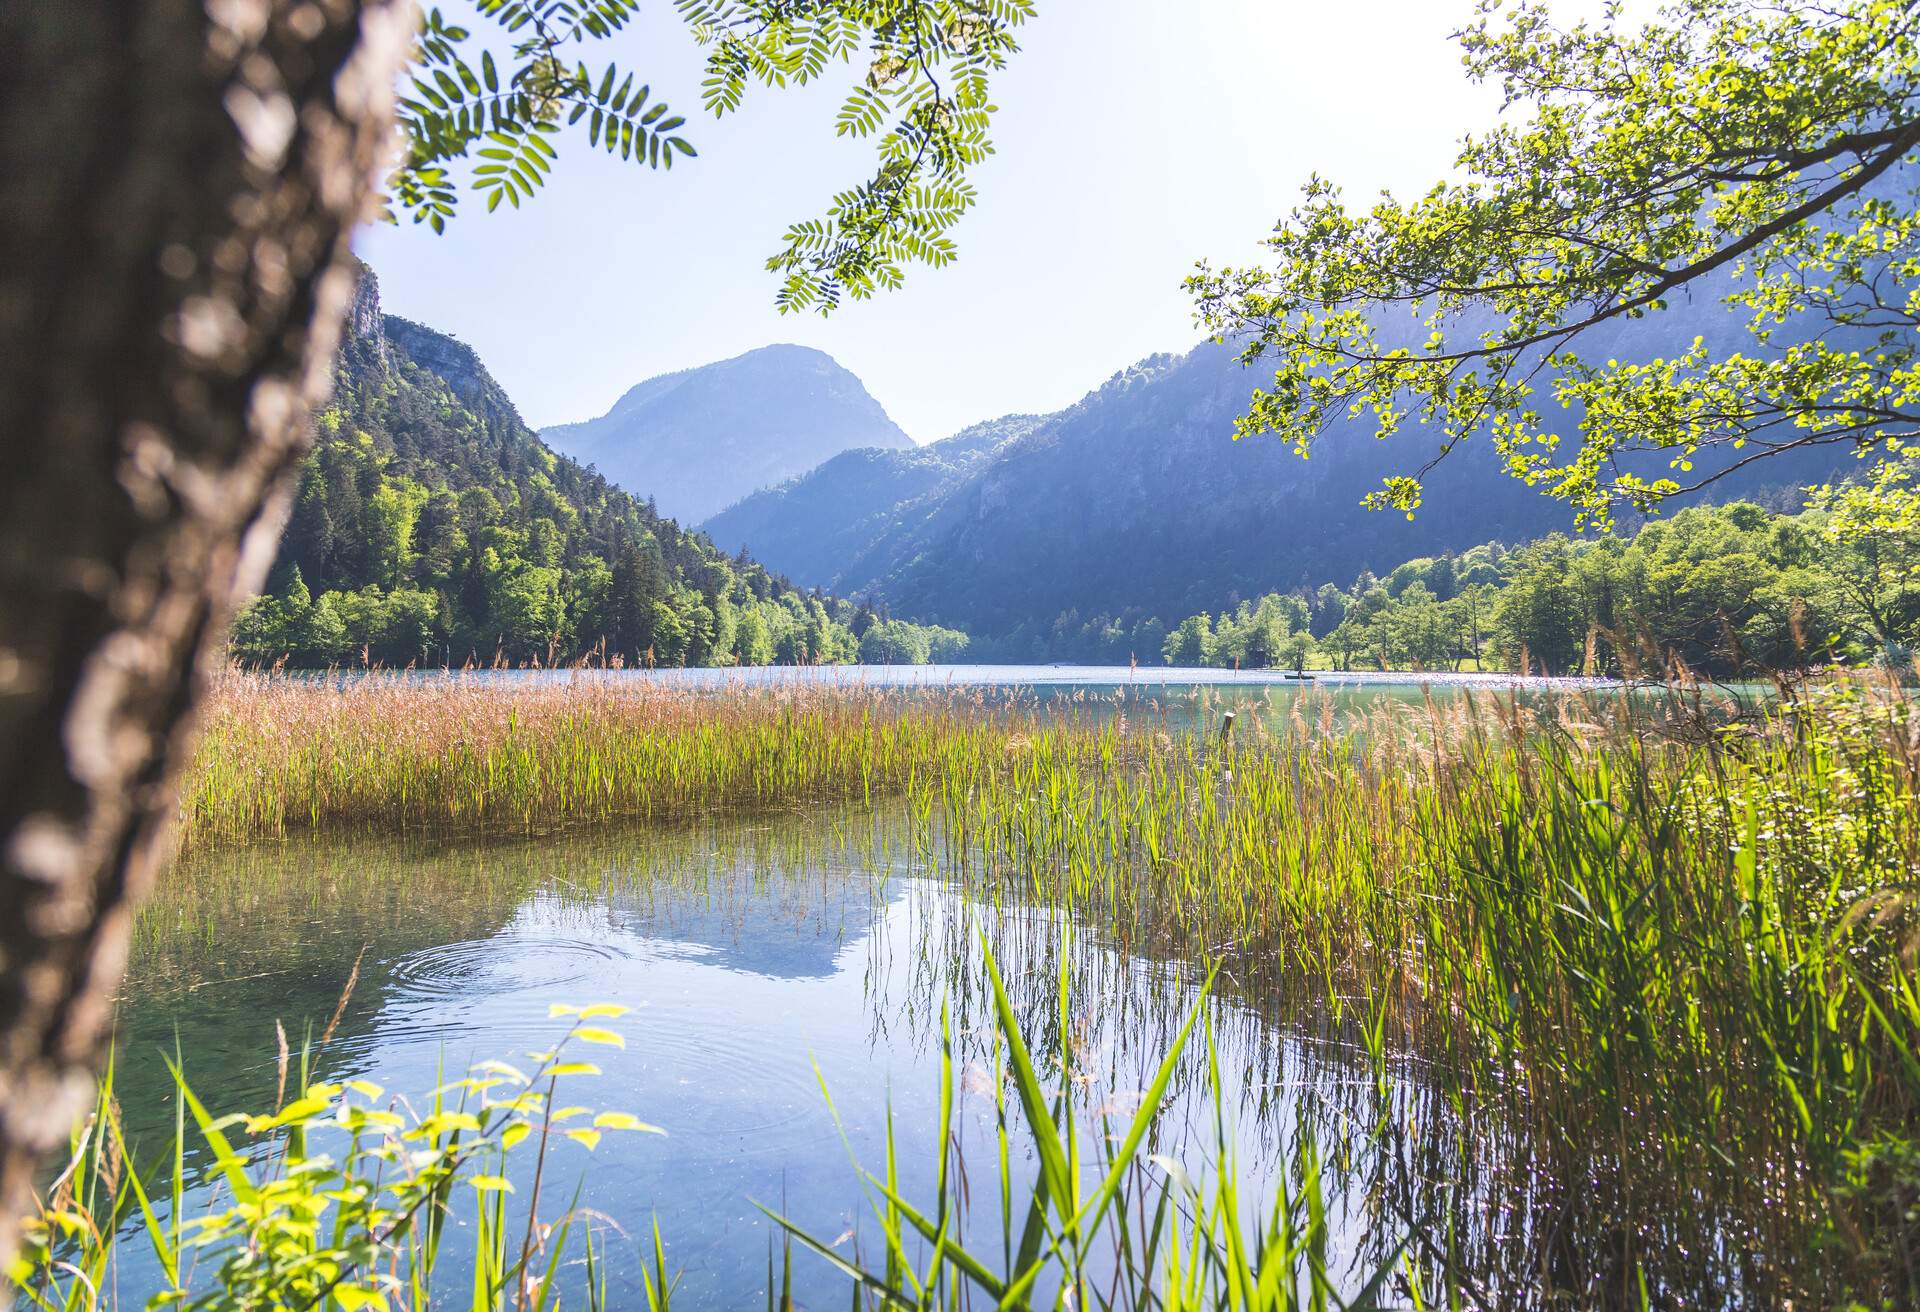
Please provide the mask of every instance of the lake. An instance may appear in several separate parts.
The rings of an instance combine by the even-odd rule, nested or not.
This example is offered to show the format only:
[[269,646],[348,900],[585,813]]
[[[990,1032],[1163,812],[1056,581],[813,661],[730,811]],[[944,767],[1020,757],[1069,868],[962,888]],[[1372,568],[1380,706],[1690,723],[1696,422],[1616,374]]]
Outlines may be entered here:
[[[905,1193],[932,1195],[944,1000],[953,1008],[962,1159],[992,1176],[995,1084],[977,941],[991,941],[1037,1051],[1058,1051],[1056,984],[1063,961],[1073,984],[1071,1025],[1084,1062],[1084,1106],[1125,1118],[1198,994],[1194,965],[1117,949],[1095,930],[1011,901],[969,901],[928,862],[902,805],[882,803],[655,827],[621,825],[515,840],[306,837],[192,855],[171,872],[140,917],[119,1019],[119,1095],[135,1140],[157,1146],[172,1129],[162,1052],[180,1051],[190,1080],[218,1112],[274,1106],[277,1021],[296,1051],[338,1023],[322,1057],[331,1078],[365,1077],[416,1097],[482,1058],[516,1060],[558,1036],[553,1004],[621,1003],[626,1047],[594,1052],[605,1073],[573,1096],[660,1125],[667,1135],[609,1135],[594,1152],[564,1144],[551,1187],[592,1210],[607,1248],[616,1307],[636,1303],[657,1217],[687,1307],[763,1304],[776,1231],[755,1202],[786,1213],[814,1234],[871,1256],[877,1229],[852,1159],[881,1170],[891,1111]],[[1334,1269],[1353,1288],[1409,1236],[1453,1226],[1489,1288],[1526,1287],[1538,1230],[1571,1221],[1532,1161],[1502,1146],[1510,1136],[1438,1094],[1413,1053],[1399,1055],[1379,1089],[1347,1019],[1279,1010],[1224,983],[1208,1007],[1225,1087],[1226,1143],[1251,1200],[1296,1172],[1310,1143],[1325,1157]],[[1034,698],[1062,713],[1151,713],[1210,728],[1224,709],[1275,722],[1309,698],[1327,713],[1351,716],[1383,698],[1412,702],[1486,688],[1539,699],[1611,689],[1579,681],[1327,677],[1310,686],[1249,674],[1131,683],[1110,669],[946,669],[492,676],[676,679],[738,696],[773,683],[836,678]],[[1219,1155],[1200,1045],[1184,1061],[1154,1149],[1203,1177]],[[1701,1209],[1669,1279],[1709,1289],[1741,1258],[1731,1222]],[[800,1307],[843,1306],[846,1278],[801,1252],[793,1269]],[[1001,1227],[992,1198],[978,1198],[969,1224],[982,1236]],[[1614,1219],[1580,1218],[1606,1242]]]
[[[905,832],[900,814],[839,811],[802,817],[504,844],[296,841],[189,862],[145,914],[122,1009],[120,1099],[128,1109],[164,1109],[163,1068],[139,1055],[181,1046],[190,1079],[226,1108],[269,1109],[274,1097],[276,1019],[296,1046],[325,1030],[350,972],[359,974],[326,1058],[334,1078],[367,1077],[416,1096],[481,1058],[518,1059],[557,1036],[549,1004],[624,1003],[626,1049],[593,1051],[606,1076],[580,1084],[574,1096],[660,1124],[667,1136],[611,1136],[591,1154],[570,1144],[556,1183],[630,1232],[613,1246],[615,1282],[636,1297],[647,1228],[657,1213],[690,1306],[736,1306],[763,1297],[771,1229],[752,1202],[774,1205],[826,1238],[873,1229],[847,1149],[875,1169],[884,1161],[886,1112],[893,1109],[906,1187],[929,1195],[939,1074],[939,1002],[954,993],[961,1068],[963,1153],[990,1163],[993,1122],[972,934],[984,928],[1001,947],[1003,969],[1044,1032],[1060,947],[1051,918],[963,907],[889,845]],[[1144,1084],[1195,995],[1191,972],[1122,958],[1084,939],[1074,944],[1074,972],[1107,1082],[1097,1102],[1121,1103]],[[845,1280],[802,1256],[795,1284],[806,1307],[841,1302]],[[1249,1026],[1222,1028],[1228,1062],[1249,1072],[1275,1060]],[[1249,1163],[1262,1161],[1269,1120],[1251,1115],[1238,1126]],[[154,1142],[170,1131],[170,1114],[128,1128]],[[1199,1124],[1195,1102],[1175,1114]]]

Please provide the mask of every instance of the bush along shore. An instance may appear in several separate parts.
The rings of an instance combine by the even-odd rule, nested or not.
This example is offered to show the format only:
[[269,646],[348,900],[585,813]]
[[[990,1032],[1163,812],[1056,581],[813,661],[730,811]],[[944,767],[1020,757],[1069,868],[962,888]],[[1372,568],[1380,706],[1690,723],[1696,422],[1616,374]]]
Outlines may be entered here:
[[[907,1199],[873,1175],[886,1245],[850,1255],[796,1233],[790,1244],[844,1270],[863,1305],[945,1307],[966,1296],[1010,1306],[1052,1305],[1063,1289],[1098,1306],[1294,1307],[1336,1290],[1348,1301],[1641,1304],[1719,1286],[1743,1302],[1902,1307],[1920,1292],[1920,721],[1898,681],[1846,674],[1789,687],[1759,712],[1679,687],[1657,695],[1573,693],[1532,701],[1490,694],[1341,714],[1319,694],[1295,700],[1291,716],[1229,734],[1180,732],[1165,714],[1128,701],[1047,716],[971,693],[840,688],[703,693],[600,678],[526,685],[376,676],[344,685],[233,674],[217,686],[182,800],[183,840],[196,847],[330,827],[539,829],[576,823],[901,797],[925,862],[971,901],[1058,911],[1131,954],[1217,975],[1216,993],[1301,1045],[1357,1054],[1372,1086],[1326,1149],[1363,1139],[1376,1160],[1404,1159],[1379,1188],[1366,1258],[1338,1279],[1328,1271],[1316,1139],[1296,1140],[1276,1198],[1244,1198],[1223,1155],[1201,1185],[1152,1165],[1127,1125],[1073,1148],[1075,1112],[1050,1090],[1072,1063],[1068,1013],[1031,1040],[991,976],[1003,1130],[1042,1166],[1040,1195],[1009,1212],[1007,1244],[984,1253],[950,1227],[960,1188],[943,1163],[935,1198]],[[118,1170],[109,1098],[44,1219],[40,1264],[15,1273],[47,1306],[73,1306],[76,1246],[112,1237],[101,1216],[166,1228]],[[474,1306],[517,1306],[537,1261],[558,1259],[544,1242],[494,1247]],[[350,1095],[321,1086],[290,1105],[339,1121]],[[77,1212],[72,1182],[92,1171],[114,1181]],[[240,1172],[281,1170],[290,1156],[236,1152]],[[295,1133],[309,1113],[262,1118],[261,1134]],[[426,1297],[376,1280],[367,1290],[411,1307]],[[423,1184],[420,1223],[452,1203]],[[1135,1235],[1111,1211],[1165,1220]],[[1172,1046],[1210,1052],[1190,1026]],[[215,1245],[257,1239],[230,1225]]]

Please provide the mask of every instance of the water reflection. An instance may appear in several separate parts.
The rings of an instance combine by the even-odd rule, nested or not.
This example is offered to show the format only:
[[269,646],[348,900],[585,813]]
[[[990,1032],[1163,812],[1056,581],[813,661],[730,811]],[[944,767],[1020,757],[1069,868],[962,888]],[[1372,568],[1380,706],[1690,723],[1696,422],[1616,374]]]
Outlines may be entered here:
[[[752,1200],[779,1206],[815,1233],[859,1245],[874,1227],[848,1154],[881,1164],[891,1107],[904,1192],[927,1199],[934,1189],[941,1003],[950,1006],[961,1089],[958,1149],[987,1178],[995,1171],[994,1048],[978,938],[992,942],[1030,1043],[1058,1079],[1065,1047],[1079,1100],[1097,1117],[1127,1118],[1197,995],[1196,965],[1148,946],[1123,949],[1045,909],[968,901],[917,866],[904,812],[848,809],[745,821],[488,843],[356,839],[264,845],[194,858],[175,870],[142,914],[120,1015],[120,1096],[133,1139],[158,1148],[174,1123],[169,1078],[154,1051],[180,1049],[190,1078],[217,1113],[273,1104],[277,1023],[296,1049],[333,1028],[326,1067],[413,1094],[480,1058],[514,1058],[554,1036],[551,1003],[626,1003],[626,1049],[594,1054],[605,1071],[592,1100],[667,1127],[670,1137],[609,1137],[594,1155],[568,1146],[556,1185],[612,1221],[614,1305],[638,1299],[643,1236],[658,1215],[687,1307],[763,1303],[772,1233]],[[1781,1236],[1748,1230],[1691,1175],[1666,1178],[1652,1197],[1631,1163],[1594,1145],[1509,1123],[1401,1050],[1378,1080],[1358,1035],[1359,1018],[1301,1009],[1269,985],[1223,979],[1208,1019],[1226,1090],[1228,1145],[1251,1207],[1314,1152],[1324,1164],[1336,1269],[1353,1285],[1402,1248],[1428,1270],[1448,1261],[1470,1297],[1488,1306],[1549,1302],[1557,1289],[1599,1303],[1645,1265],[1656,1295],[1739,1302],[1727,1289],[1767,1290]],[[1203,1176],[1214,1164],[1206,1043],[1190,1046],[1152,1146]],[[844,1280],[803,1256],[795,1266],[802,1307],[844,1302]],[[981,1235],[998,1232],[995,1191],[979,1188],[966,1224]],[[1063,972],[1073,1004],[1064,1017],[1057,1006]]]

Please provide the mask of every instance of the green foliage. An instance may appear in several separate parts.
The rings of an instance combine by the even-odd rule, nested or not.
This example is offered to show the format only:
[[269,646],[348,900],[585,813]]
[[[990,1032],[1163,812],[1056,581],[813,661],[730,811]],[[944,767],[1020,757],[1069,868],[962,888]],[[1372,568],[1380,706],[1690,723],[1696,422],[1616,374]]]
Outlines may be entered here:
[[1439,670],[1498,667],[1534,673],[1660,675],[1686,668],[1716,674],[1794,669],[1829,660],[1902,662],[1920,641],[1920,532],[1847,519],[1852,486],[1816,498],[1815,509],[1786,517],[1746,503],[1688,508],[1669,520],[1652,520],[1630,538],[1570,539],[1557,534],[1515,550],[1490,543],[1457,556],[1427,557],[1404,563],[1382,580],[1365,573],[1346,591],[1329,584],[1311,594],[1270,594],[1220,616],[1198,615],[1183,619],[1166,641],[1168,663],[1246,668],[1301,666],[1301,649],[1289,645],[1297,632],[1336,668]]
[[769,86],[808,85],[836,64],[863,63],[866,69],[837,112],[836,135],[877,138],[878,167],[872,178],[836,194],[825,216],[790,226],[784,248],[768,260],[768,269],[784,276],[777,303],[782,311],[832,311],[846,294],[859,299],[900,284],[907,261],[939,267],[952,261],[956,249],[947,233],[976,201],[966,172],[991,154],[989,79],[1017,49],[1013,31],[1034,15],[1034,0],[834,0],[798,5],[782,0],[675,0],[675,5],[709,53],[702,100],[717,115],[739,108],[750,81]]
[[[446,1226],[474,1227],[472,1271],[461,1274],[474,1312],[555,1307],[555,1279],[579,1218],[573,1213],[517,1231],[507,1224],[510,1163],[537,1154],[537,1164],[521,1179],[537,1208],[543,1174],[562,1140],[593,1150],[608,1132],[661,1132],[625,1112],[600,1112],[555,1101],[557,1087],[599,1072],[569,1051],[583,1044],[625,1045],[604,1021],[627,1012],[623,1006],[554,1007],[574,1021],[549,1050],[531,1054],[528,1070],[494,1059],[410,1102],[365,1079],[323,1080],[313,1070],[332,1032],[290,1072],[285,1046],[280,1053],[280,1099],[269,1113],[214,1116],[171,1062],[180,1115],[166,1175],[139,1167],[123,1132],[110,1064],[91,1118],[74,1132],[68,1166],[27,1230],[27,1247],[8,1270],[10,1281],[32,1306],[45,1311],[118,1307],[116,1249],[125,1242],[149,1247],[164,1283],[147,1305],[229,1312],[265,1308],[362,1310],[427,1307],[436,1284],[445,1289],[439,1262]],[[188,1155],[207,1157],[223,1188],[200,1215],[190,1215]]]
[[[664,666],[842,662],[861,658],[852,628],[862,612],[847,602],[800,592],[744,555],[730,558],[591,471],[548,450],[524,425],[466,347],[396,319],[383,338],[352,338],[342,350],[333,405],[316,424],[316,448],[302,468],[294,511],[265,594],[236,616],[230,644],[237,658],[253,664],[422,666],[575,662]],[[949,659],[965,646],[964,635],[893,621],[896,644],[875,658],[898,662]]]
[[966,653],[968,642],[966,634],[936,626],[919,626],[895,620],[878,620],[868,626],[859,638],[859,659],[862,664],[910,664],[949,663],[961,659]]
[[474,15],[507,43],[508,73],[502,78],[493,50],[482,48],[476,64],[461,53],[473,34],[467,28],[448,23],[438,7],[425,13],[409,88],[399,99],[399,117],[408,150],[388,183],[394,202],[439,233],[455,214],[459,195],[451,170],[456,161],[479,158],[469,171],[469,188],[485,198],[489,212],[505,201],[516,208],[542,186],[559,155],[554,142],[565,126],[585,136],[587,145],[652,168],[671,167],[676,155],[692,157],[697,151],[677,130],[686,123],[614,63],[607,62],[596,77],[583,61],[569,67],[565,56],[584,41],[610,39],[641,11],[635,0],[470,0]]
[[[1510,474],[1571,503],[1582,522],[1605,526],[1619,504],[1645,509],[1769,455],[1836,444],[1876,458],[1914,436],[1920,420],[1920,235],[1913,154],[1920,141],[1920,20],[1906,0],[1672,0],[1642,29],[1612,3],[1598,22],[1558,28],[1540,0],[1504,7],[1488,0],[1460,38],[1470,78],[1499,86],[1507,119],[1461,145],[1457,175],[1410,203],[1384,198],[1367,211],[1348,210],[1335,186],[1319,178],[1269,239],[1272,268],[1201,269],[1188,282],[1204,321],[1222,337],[1245,335],[1244,360],[1272,357],[1273,385],[1255,395],[1239,433],[1274,433],[1305,452],[1332,422],[1370,414],[1383,436],[1410,421],[1440,425],[1439,458],[1476,435],[1492,440]],[[1716,295],[1748,317],[1753,349],[1726,351],[1696,337],[1647,362],[1585,356],[1622,320],[1660,314],[1674,297]],[[1392,475],[1368,501],[1412,514],[1421,503],[1423,471]],[[1543,417],[1534,380],[1545,375],[1560,406],[1578,412],[1578,434]]]
[[[899,285],[910,261],[940,268],[955,257],[949,231],[976,201],[966,172],[991,154],[989,80],[1017,48],[1012,32],[1034,14],[1032,0],[823,0],[797,5],[784,0],[674,0],[694,40],[708,51],[701,100],[716,117],[740,109],[750,83],[773,87],[810,85],[836,67],[863,66],[836,118],[836,135],[877,138],[874,176],[838,193],[823,218],[793,225],[767,268],[784,276],[777,300],[781,311],[833,310],[847,294],[859,298]],[[570,131],[586,145],[657,170],[698,152],[680,131],[687,121],[614,61],[592,67],[574,55],[581,45],[614,39],[641,10],[637,0],[468,0],[474,17],[504,49],[504,74],[492,49],[433,8],[425,15],[410,85],[399,101],[407,152],[388,183],[393,203],[438,232],[456,215],[460,192],[455,168],[466,163],[468,190],[485,197],[488,211],[533,198],[559,160],[558,140]]]

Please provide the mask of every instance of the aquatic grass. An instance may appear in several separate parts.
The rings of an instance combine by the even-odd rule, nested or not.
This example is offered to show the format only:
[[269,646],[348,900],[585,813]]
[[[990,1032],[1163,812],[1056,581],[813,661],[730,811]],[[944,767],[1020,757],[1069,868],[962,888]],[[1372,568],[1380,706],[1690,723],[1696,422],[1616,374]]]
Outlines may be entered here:
[[[1429,1274],[1464,1254],[1497,1296],[1633,1302],[1731,1282],[1758,1299],[1818,1301],[1838,1288],[1872,1306],[1920,1300],[1920,976],[1920,728],[1900,687],[1857,676],[1812,683],[1759,713],[1690,684],[1642,695],[1483,696],[1337,716],[1330,698],[1299,698],[1286,721],[1192,735],[1122,698],[1058,720],[961,694],[839,688],[702,694],[604,678],[528,686],[380,678],[352,687],[234,676],[219,689],[182,809],[188,843],[206,845],[327,827],[520,832],[619,818],[653,819],[901,795],[920,848],[964,896],[997,908],[1036,907],[1070,918],[1135,958],[1220,967],[1219,991],[1284,1035],[1364,1061],[1368,1105],[1344,1110],[1401,1160],[1383,1198]],[[1457,1185],[1436,1230],[1417,1192],[1436,1178]],[[1064,1015],[1038,1035],[1056,1053],[1072,1041]],[[876,1274],[899,1289],[909,1268],[897,1262]]]
[[210,688],[194,758],[181,786],[181,835],[187,847],[331,827],[528,832],[587,822],[675,819],[722,811],[871,798],[903,791],[916,777],[936,773],[954,753],[980,754],[989,738],[1030,717],[1010,709],[987,713],[983,699],[861,687],[743,689],[720,695],[594,672],[515,686],[473,675],[424,678],[376,673],[317,680],[227,671]]
[[[592,1150],[607,1133],[659,1131],[628,1113],[557,1105],[558,1088],[599,1072],[574,1054],[581,1044],[624,1045],[607,1023],[628,1010],[618,1006],[555,1007],[570,1023],[525,1069],[491,1060],[411,1101],[365,1079],[327,1080],[317,1070],[331,1034],[301,1053],[288,1099],[289,1056],[284,1043],[279,1052],[280,1095],[267,1113],[214,1116],[196,1094],[179,1062],[169,1061],[176,1113],[170,1155],[143,1169],[122,1125],[111,1061],[101,1081],[92,1115],[73,1132],[70,1156],[25,1227],[26,1246],[6,1270],[10,1291],[41,1312],[89,1312],[120,1307],[120,1268],[130,1258],[147,1261],[159,1283],[137,1300],[143,1306],[296,1312],[345,1312],[445,1306],[442,1253],[448,1225],[470,1214],[473,1240],[467,1275],[469,1312],[545,1312],[562,1302],[557,1278],[576,1226],[587,1219],[575,1206],[543,1222],[538,1207],[550,1143],[565,1138]],[[510,1224],[506,1199],[517,1191],[508,1165],[522,1143],[536,1154],[523,1228]],[[581,1225],[588,1269],[581,1299],[590,1310],[607,1307],[589,1230]],[[204,1177],[191,1158],[207,1160]]]
[[1335,731],[1301,721],[1267,735],[1126,741],[1117,729],[1049,728],[929,785],[917,808],[927,849],[975,897],[1059,907],[1134,952],[1221,963],[1224,986],[1299,1033],[1327,1032],[1368,1053],[1384,1098],[1390,1064],[1418,1061],[1421,1078],[1498,1113],[1525,1140],[1519,1166],[1545,1174],[1619,1232],[1557,1276],[1591,1296],[1627,1297],[1655,1262],[1661,1209],[1708,1211],[1731,1197],[1761,1255],[1754,1287],[1807,1292],[1837,1276],[1869,1297],[1899,1301],[1920,1292],[1911,1215],[1887,1229],[1888,1193],[1911,1198],[1914,1175],[1891,1150],[1862,1165],[1874,1144],[1920,1142],[1920,1034],[1914,952],[1920,943],[1920,731],[1898,687],[1841,679],[1713,734],[1664,732],[1671,725],[1571,699],[1541,714],[1499,701],[1432,706]]
[[[365,1079],[326,1081],[317,1072],[330,1035],[302,1056],[287,1099],[288,1054],[281,1048],[282,1095],[267,1114],[213,1116],[170,1061],[177,1113],[170,1157],[141,1172],[120,1122],[110,1063],[92,1117],[75,1132],[70,1159],[27,1229],[31,1247],[7,1271],[14,1290],[40,1312],[93,1312],[122,1308],[119,1273],[131,1247],[156,1264],[161,1286],[139,1301],[148,1306],[331,1312],[467,1306],[472,1312],[545,1312],[565,1306],[611,1308],[606,1253],[578,1200],[550,1219],[539,1210],[551,1144],[566,1137],[592,1150],[604,1134],[655,1130],[629,1114],[558,1105],[558,1086],[599,1072],[570,1051],[579,1044],[622,1044],[606,1023],[626,1007],[554,1007],[569,1027],[525,1069],[494,1059],[410,1102]],[[769,1250],[767,1306],[791,1310],[795,1243],[849,1277],[855,1307],[961,1308],[979,1296],[1014,1312],[1067,1305],[1188,1312],[1259,1312],[1375,1307],[1391,1276],[1417,1294],[1436,1285],[1393,1254],[1344,1298],[1328,1262],[1328,1229],[1316,1151],[1306,1144],[1298,1177],[1283,1175],[1273,1199],[1251,1199],[1237,1179],[1203,986],[1122,1133],[1107,1113],[1076,1106],[1077,1060],[1071,1046],[1058,1052],[1058,1092],[1052,1092],[988,944],[978,954],[993,990],[1002,1272],[968,1246],[971,1185],[957,1151],[954,1038],[943,1006],[939,1155],[934,1204],[926,1209],[902,1193],[892,1119],[888,1118],[885,1175],[862,1174],[875,1196],[883,1260],[871,1268],[766,1208],[783,1233],[779,1273]],[[1173,1073],[1196,1029],[1205,1032],[1215,1140],[1205,1187],[1177,1157],[1154,1151]],[[655,1218],[636,1291],[651,1312],[670,1312],[677,1283],[663,1226]],[[448,1227],[467,1227],[471,1251],[449,1262]],[[1023,1138],[1040,1167],[1027,1185],[1012,1145]],[[1064,1033],[1073,1008],[1064,970],[1055,994]],[[188,1167],[191,1136],[210,1159],[203,1179]],[[524,1188],[524,1218],[509,1207]],[[511,1168],[532,1152],[531,1171]]]
[[[850,1278],[856,1307],[941,1310],[980,1303],[1010,1309],[1050,1307],[1285,1312],[1308,1308],[1374,1309],[1401,1265],[1399,1246],[1342,1292],[1327,1257],[1328,1228],[1317,1155],[1311,1143],[1302,1144],[1298,1177],[1283,1171],[1271,1199],[1247,1197],[1230,1146],[1224,1081],[1207,1019],[1211,984],[1203,985],[1123,1128],[1105,1110],[1077,1106],[1078,1058],[1070,1041],[1058,1047],[1052,1089],[987,940],[977,953],[993,996],[992,1040],[1000,1251],[998,1263],[967,1238],[972,1189],[958,1149],[954,1040],[949,1008],[941,1005],[939,1144],[932,1205],[901,1193],[892,1118],[886,1128],[884,1175],[862,1170],[879,1234],[880,1263],[863,1263],[858,1246],[850,1257],[763,1204],[784,1234]],[[1196,1029],[1204,1031],[1215,1150],[1203,1186],[1176,1156],[1151,1152],[1175,1075]],[[1055,991],[1059,1035],[1073,1031],[1072,992],[1063,954]],[[1015,1139],[1035,1168],[1031,1189],[1015,1191]],[[1418,1295],[1428,1284],[1411,1270],[1403,1287]]]

